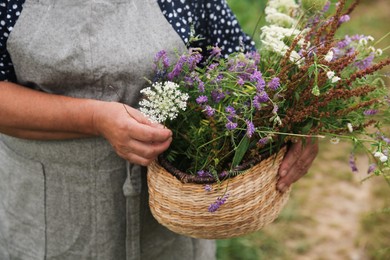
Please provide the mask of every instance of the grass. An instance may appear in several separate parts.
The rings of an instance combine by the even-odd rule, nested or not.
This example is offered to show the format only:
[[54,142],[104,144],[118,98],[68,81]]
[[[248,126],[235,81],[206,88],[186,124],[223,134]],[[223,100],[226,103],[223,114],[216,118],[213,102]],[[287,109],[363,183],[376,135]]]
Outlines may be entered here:
[[[363,183],[359,182],[365,177],[365,168],[368,162],[363,159],[358,166],[361,170],[360,176],[351,174],[348,164],[350,146],[345,144],[331,145],[326,141],[322,141],[320,152],[313,165],[309,174],[296,183],[289,201],[277,221],[258,232],[239,238],[221,240],[217,241],[217,256],[219,260],[252,260],[273,259],[278,260],[301,259],[328,259],[318,253],[321,248],[325,249],[330,244],[350,242],[348,246],[338,247],[331,259],[351,259],[351,248],[362,250],[365,259],[371,259],[375,260],[390,259],[390,226],[388,222],[390,215],[390,190],[388,184],[380,178],[375,178]],[[353,14],[350,22],[343,27],[340,33],[349,35],[358,34],[372,35],[376,40],[389,32],[390,16],[390,6],[387,0],[363,0]],[[259,19],[264,22],[262,14],[266,1],[256,0],[227,0],[230,6],[236,15],[245,32],[251,36],[255,30],[254,39],[258,41],[256,25]],[[355,217],[348,207],[339,209],[333,207],[341,203],[356,199],[355,193],[364,188],[368,189],[365,185],[369,185],[369,205],[360,205],[362,214],[356,216],[357,227],[353,229],[354,235],[343,229],[344,224],[342,220],[338,222],[327,218],[327,207],[336,212],[330,212],[329,218],[346,215],[345,222],[348,216]],[[324,227],[333,230],[342,237],[333,238],[324,233],[312,234],[317,231],[325,231],[319,228],[329,220],[329,225]],[[390,44],[390,37],[388,37],[374,47],[386,49]],[[385,51],[385,55],[390,55],[390,48]],[[389,74],[390,70],[388,67],[384,72]],[[316,253],[315,258],[309,257]],[[336,182],[339,188],[335,188]],[[338,209],[340,214],[336,215]]]

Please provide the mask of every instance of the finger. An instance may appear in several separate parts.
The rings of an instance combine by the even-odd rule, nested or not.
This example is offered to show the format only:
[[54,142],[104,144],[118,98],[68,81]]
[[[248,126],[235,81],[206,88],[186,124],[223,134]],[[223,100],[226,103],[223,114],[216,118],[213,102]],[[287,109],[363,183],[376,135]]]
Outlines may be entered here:
[[173,138],[169,138],[167,141],[163,142],[146,143],[137,141],[138,140],[131,140],[127,149],[132,153],[134,153],[142,157],[147,158],[155,158],[160,154],[164,152],[169,146]]
[[168,139],[172,137],[172,131],[166,128],[159,128],[149,125],[134,123],[133,124],[129,126],[129,137],[130,137],[137,140],[141,142],[164,142],[168,140]]
[[298,158],[299,158],[303,150],[302,141],[299,140],[298,142],[291,145],[288,150],[279,168],[278,172],[280,177],[282,177],[286,176],[288,172],[291,168],[297,159]]

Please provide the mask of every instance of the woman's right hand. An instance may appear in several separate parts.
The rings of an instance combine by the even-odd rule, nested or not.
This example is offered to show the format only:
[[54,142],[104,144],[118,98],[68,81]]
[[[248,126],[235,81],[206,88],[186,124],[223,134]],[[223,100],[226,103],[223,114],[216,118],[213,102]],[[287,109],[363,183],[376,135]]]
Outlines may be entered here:
[[135,109],[116,102],[99,102],[93,114],[93,125],[96,133],[106,138],[111,144],[119,156],[133,163],[145,166],[149,165],[156,157],[168,148],[172,140],[172,132],[161,125],[152,123],[140,112]]

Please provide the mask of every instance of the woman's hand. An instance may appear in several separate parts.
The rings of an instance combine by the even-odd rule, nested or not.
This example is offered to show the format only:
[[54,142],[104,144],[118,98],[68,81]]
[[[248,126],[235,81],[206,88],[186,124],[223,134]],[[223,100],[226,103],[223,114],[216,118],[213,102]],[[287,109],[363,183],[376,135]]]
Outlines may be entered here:
[[300,139],[295,143],[292,144],[285,157],[282,162],[278,172],[280,177],[277,184],[277,189],[282,192],[285,192],[289,187],[293,183],[306,174],[311,165],[318,153],[318,142],[316,139],[308,137],[304,142]]
[[96,109],[93,116],[93,124],[98,134],[106,138],[111,144],[119,156],[131,162],[145,166],[149,165],[155,158],[169,147],[172,139],[172,132],[161,125],[151,123],[142,113],[135,109],[125,105],[115,102],[102,102]]

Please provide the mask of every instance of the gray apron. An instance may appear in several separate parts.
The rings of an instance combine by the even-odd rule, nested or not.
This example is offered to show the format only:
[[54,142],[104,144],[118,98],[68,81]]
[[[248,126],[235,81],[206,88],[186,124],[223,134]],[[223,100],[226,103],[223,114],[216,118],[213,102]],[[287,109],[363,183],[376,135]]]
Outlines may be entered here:
[[[213,241],[197,240],[175,234],[161,226],[153,219],[148,207],[145,168],[130,164],[118,157],[108,142],[102,138],[92,138],[58,141],[34,141],[0,135],[0,260],[15,259],[105,259],[152,259],[215,259],[215,246]],[[19,83],[45,92],[81,98],[90,98],[109,101],[118,101],[134,106],[138,104],[139,90],[145,83],[144,76],[151,76],[151,62],[155,53],[166,48],[172,57],[175,50],[184,49],[182,41],[163,16],[157,3],[152,0],[26,0],[23,11],[10,36],[7,46],[12,58]]]

